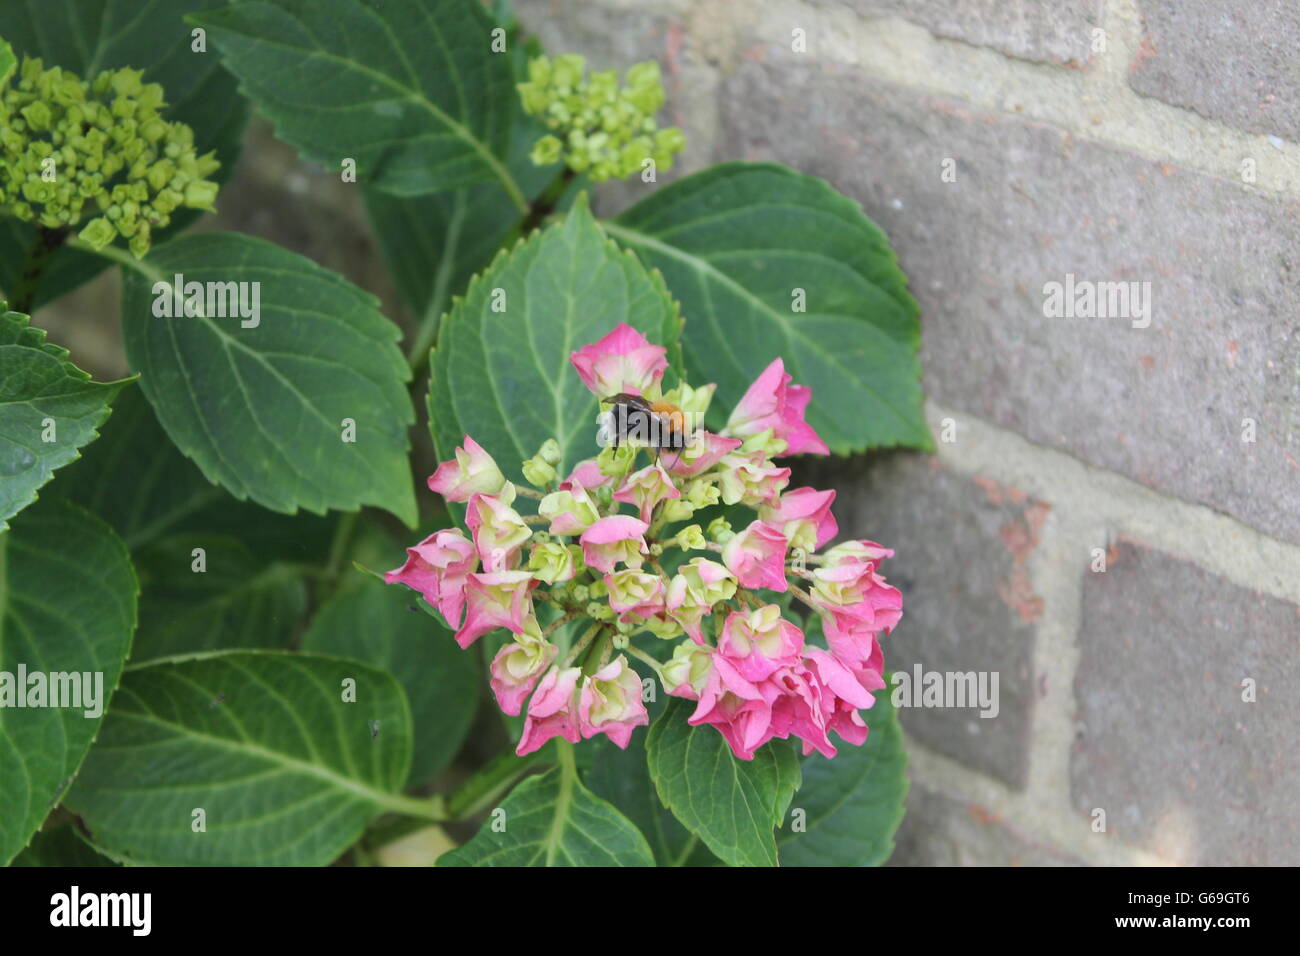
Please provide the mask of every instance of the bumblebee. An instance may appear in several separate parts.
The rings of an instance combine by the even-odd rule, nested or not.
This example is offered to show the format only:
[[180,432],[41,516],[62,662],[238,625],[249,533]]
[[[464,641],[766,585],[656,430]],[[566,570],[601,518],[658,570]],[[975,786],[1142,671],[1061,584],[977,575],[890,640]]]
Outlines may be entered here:
[[665,401],[652,402],[641,396],[628,393],[621,393],[602,401],[610,406],[607,428],[611,444],[616,447],[625,442],[634,442],[657,451],[670,450],[681,451],[690,445],[691,436],[686,424],[686,415],[676,406]]

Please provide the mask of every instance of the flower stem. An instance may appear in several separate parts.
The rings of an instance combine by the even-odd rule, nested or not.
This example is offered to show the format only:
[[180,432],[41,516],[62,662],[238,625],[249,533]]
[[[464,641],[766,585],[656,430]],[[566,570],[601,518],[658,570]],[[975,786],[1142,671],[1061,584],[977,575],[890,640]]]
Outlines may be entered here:
[[566,656],[561,666],[568,667],[596,636],[600,632],[603,627],[603,622],[595,621],[592,625],[575,643]]
[[664,681],[661,664],[654,658],[646,652],[629,643],[624,651],[651,668],[663,685]]
[[506,750],[466,780],[456,792],[449,797],[447,804],[450,819],[461,820],[476,815],[489,807],[522,776],[546,760],[539,751],[522,757],[515,754],[513,750]]

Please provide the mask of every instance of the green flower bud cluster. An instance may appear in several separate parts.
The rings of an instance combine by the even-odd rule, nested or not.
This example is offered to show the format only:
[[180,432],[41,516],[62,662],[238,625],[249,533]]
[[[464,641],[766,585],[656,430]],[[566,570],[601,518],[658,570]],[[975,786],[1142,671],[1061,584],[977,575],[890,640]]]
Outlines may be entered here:
[[169,224],[174,210],[183,207],[211,210],[219,186],[207,179],[220,165],[214,154],[195,155],[193,131],[185,124],[164,120],[160,114],[166,105],[161,85],[142,83],[142,72],[127,68],[101,72],[90,82],[58,67],[44,69],[41,59],[26,58],[0,94],[0,213],[50,229],[79,229],[80,238],[100,249],[122,236],[138,259],[147,253],[153,232]]
[[653,159],[656,169],[668,170],[686,142],[678,127],[659,128],[654,116],[665,102],[658,64],[649,60],[632,66],[625,74],[625,85],[620,87],[616,70],[594,72],[584,78],[585,59],[579,55],[563,55],[552,59],[542,56],[528,62],[529,82],[517,84],[525,111],[541,119],[554,134],[542,137],[534,146],[530,159],[539,166],[562,161],[576,173],[586,173],[594,183],[625,177],[642,170],[645,159]]

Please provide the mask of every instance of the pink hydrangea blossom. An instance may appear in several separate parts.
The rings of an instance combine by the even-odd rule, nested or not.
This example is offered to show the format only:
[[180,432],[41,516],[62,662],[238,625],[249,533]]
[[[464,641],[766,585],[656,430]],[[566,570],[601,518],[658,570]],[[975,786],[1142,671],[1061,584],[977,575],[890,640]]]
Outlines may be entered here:
[[603,473],[595,459],[591,458],[578,463],[565,482],[561,483],[560,488],[571,488],[576,485],[592,491],[611,482],[613,478]]
[[459,628],[464,605],[464,593],[469,573],[476,569],[478,559],[474,545],[461,532],[454,530],[441,530],[429,536],[407,551],[408,558],[402,567],[385,573],[386,583],[402,583],[421,594],[425,601],[437,609],[451,628]]
[[600,398],[607,398],[625,392],[643,394],[660,381],[667,366],[665,347],[651,344],[642,333],[625,323],[621,323],[597,342],[570,354],[570,362],[577,371],[585,386]]
[[575,744],[581,738],[575,704],[577,684],[581,676],[581,668],[575,667],[561,668],[553,666],[542,679],[528,706],[523,731],[516,749],[518,755],[523,756],[538,749],[552,738],[557,736]]
[[467,648],[482,635],[498,627],[504,627],[516,634],[522,633],[526,616],[531,613],[530,591],[535,581],[527,571],[496,571],[469,575],[466,590],[467,611],[464,623],[454,637],[461,648]]
[[698,439],[681,451],[664,457],[669,461],[668,471],[675,476],[685,478],[700,475],[717,465],[724,457],[738,449],[743,443],[742,439],[724,437],[701,429]]
[[809,595],[829,620],[827,630],[843,631],[858,625],[872,631],[891,631],[902,615],[902,597],[899,591],[886,583],[869,562],[848,562],[827,567],[816,568],[812,573],[813,584]]
[[788,485],[791,469],[773,465],[763,452],[758,450],[750,452],[735,452],[724,455],[719,461],[718,484],[722,501],[727,505],[742,504],[752,507],[775,504],[781,492]]
[[641,678],[629,667],[625,658],[620,656],[585,679],[581,688],[579,704],[579,729],[583,739],[604,733],[619,747],[625,749],[635,728],[649,723],[649,717],[642,698]]
[[645,522],[627,515],[612,515],[598,520],[580,535],[579,541],[583,548],[584,560],[587,565],[603,573],[614,571],[615,564],[622,562],[631,567],[641,567],[643,555],[649,552],[643,536],[650,526]]
[[610,607],[622,615],[621,619],[626,621],[635,618],[648,618],[664,610],[663,580],[661,576],[632,569],[625,569],[605,575],[603,580],[608,589],[608,602]]
[[735,577],[724,565],[698,556],[680,567],[669,583],[665,603],[665,607],[669,615],[676,620],[697,645],[705,643],[700,624],[704,616],[712,611],[712,606],[720,601],[729,600],[735,593],[737,582]]
[[785,573],[785,559],[787,548],[787,539],[778,528],[762,520],[757,520],[733,537],[723,546],[722,557],[724,565],[734,574],[742,586],[748,588],[765,588],[781,592],[789,589]]
[[555,658],[558,648],[543,637],[534,619],[529,619],[523,631],[516,638],[515,642],[505,645],[494,657],[490,666],[490,684],[502,711],[509,715],[517,715],[542,674]]
[[631,504],[638,508],[640,519],[648,524],[652,517],[656,505],[663,500],[681,498],[681,492],[674,484],[672,478],[660,463],[656,462],[627,476],[622,485],[613,494],[614,500]]
[[780,606],[767,605],[759,609],[748,612],[734,612],[728,615],[718,641],[718,651],[748,681],[761,681],[771,676],[778,668],[795,666],[804,647],[804,636],[796,625],[782,617]]
[[454,459],[441,463],[428,480],[428,487],[449,501],[464,502],[475,494],[498,494],[505,484],[505,478],[492,457],[467,434],[461,447],[457,447]]
[[821,491],[805,487],[784,492],[776,503],[759,508],[759,515],[762,520],[781,530],[791,546],[812,552],[833,538],[838,532],[838,525],[830,509],[836,494],[834,490]]
[[824,455],[829,453],[829,449],[805,419],[805,411],[811,398],[811,388],[791,384],[792,376],[785,372],[783,358],[775,358],[752,384],[733,411],[725,430],[726,434],[743,438],[759,434],[770,429],[775,438],[785,443],[784,454],[814,453]]
[[465,518],[466,524],[471,530],[477,551],[486,571],[492,571],[513,569],[518,565],[521,546],[531,538],[531,531],[519,513],[499,495],[475,494],[469,501]]
[[599,519],[599,510],[583,485],[567,481],[561,484],[560,489],[545,496],[539,504],[538,512],[551,522],[549,530],[550,534],[563,535],[581,534]]

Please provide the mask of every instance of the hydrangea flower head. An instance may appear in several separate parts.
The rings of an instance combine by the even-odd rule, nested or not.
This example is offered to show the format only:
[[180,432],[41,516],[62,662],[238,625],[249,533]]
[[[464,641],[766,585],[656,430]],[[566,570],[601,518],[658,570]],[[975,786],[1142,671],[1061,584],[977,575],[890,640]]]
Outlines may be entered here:
[[[564,477],[565,453],[553,438],[519,467],[528,484],[509,481],[487,450],[466,435],[454,458],[439,465],[428,485],[451,502],[464,502],[466,529],[439,531],[409,549],[407,562],[385,577],[413,589],[445,618],[463,648],[492,631],[507,632],[508,640],[490,661],[490,684],[502,711],[526,718],[517,751],[526,755],[556,737],[575,743],[601,734],[625,748],[635,728],[647,724],[646,688],[695,701],[689,723],[716,728],[738,758],[748,760],[771,739],[800,738],[805,753],[836,754],[835,740],[860,745],[868,730],[861,713],[885,685],[879,635],[894,628],[902,613],[902,596],[879,572],[893,551],[871,540],[849,540],[827,547],[838,536],[833,491],[789,486],[790,469],[772,459],[789,453],[826,453],[826,447],[804,416],[812,390],[795,384],[778,358],[763,371],[727,419],[727,435],[693,427],[684,448],[669,450],[627,434],[598,449],[611,436],[592,421],[593,447],[573,447],[568,454],[583,456]],[[629,326],[621,325],[570,355],[571,367],[597,399],[633,394],[701,419],[716,388],[678,383],[665,392],[666,350]],[[557,62],[551,81],[572,83],[581,65]],[[810,641],[804,626],[817,618],[824,636]]]

